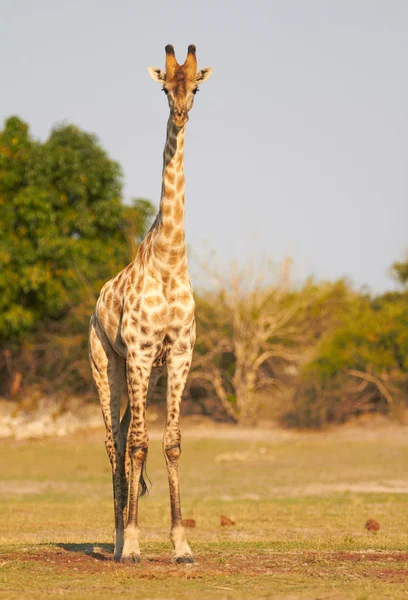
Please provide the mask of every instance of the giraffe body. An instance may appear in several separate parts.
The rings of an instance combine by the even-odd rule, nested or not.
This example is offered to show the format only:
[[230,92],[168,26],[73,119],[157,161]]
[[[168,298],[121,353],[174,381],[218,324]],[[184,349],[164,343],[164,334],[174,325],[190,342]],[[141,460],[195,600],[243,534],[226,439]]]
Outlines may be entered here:
[[[176,63],[173,46],[166,46],[166,75],[158,69],[148,69],[153,78],[161,82],[169,100],[170,111],[163,160],[162,188],[160,209],[155,221],[132,262],[102,288],[90,325],[90,360],[94,379],[98,392],[106,428],[105,444],[112,468],[115,518],[115,560],[138,562],[140,558],[138,516],[138,496],[146,490],[142,472],[148,449],[148,438],[145,415],[147,401],[164,369],[168,372],[166,425],[163,440],[163,449],[168,471],[171,511],[171,538],[177,562],[194,562],[181,521],[181,512],[178,473],[181,437],[179,424],[181,399],[191,363],[195,339],[194,298],[188,273],[184,229],[184,141],[185,125],[198,87],[211,73],[210,68],[196,72],[195,46],[190,46],[186,61],[182,67]],[[120,420],[120,400],[123,389],[127,391],[128,403],[125,413]]]

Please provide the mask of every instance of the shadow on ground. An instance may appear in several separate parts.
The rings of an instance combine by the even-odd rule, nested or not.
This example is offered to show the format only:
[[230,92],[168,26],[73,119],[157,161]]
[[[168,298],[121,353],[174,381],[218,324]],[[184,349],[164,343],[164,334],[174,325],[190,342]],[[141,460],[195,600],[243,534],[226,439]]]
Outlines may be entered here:
[[69,552],[78,553],[103,561],[113,560],[113,553],[114,549],[113,544],[100,544],[82,543],[78,544],[72,543],[56,543],[56,547],[60,548]]

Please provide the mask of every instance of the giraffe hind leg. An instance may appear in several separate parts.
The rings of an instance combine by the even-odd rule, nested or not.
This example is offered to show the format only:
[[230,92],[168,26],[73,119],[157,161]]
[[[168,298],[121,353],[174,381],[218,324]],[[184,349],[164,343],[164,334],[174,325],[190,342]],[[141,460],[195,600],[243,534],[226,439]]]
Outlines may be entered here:
[[124,521],[126,517],[127,482],[125,470],[125,444],[126,438],[124,439],[120,421],[120,406],[121,394],[125,384],[125,361],[111,347],[97,320],[92,317],[90,332],[90,359],[93,377],[98,393],[106,430],[105,445],[112,469],[115,526],[114,537],[115,548],[114,553],[115,560],[119,559],[122,553],[124,541]]

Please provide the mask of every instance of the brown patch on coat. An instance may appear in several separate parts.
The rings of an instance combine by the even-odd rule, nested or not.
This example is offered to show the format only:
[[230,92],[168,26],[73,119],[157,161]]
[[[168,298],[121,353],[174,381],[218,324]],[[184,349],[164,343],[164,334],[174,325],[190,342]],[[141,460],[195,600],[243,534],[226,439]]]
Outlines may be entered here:
[[166,178],[168,182],[172,185],[174,185],[175,179],[175,175],[173,171],[172,170],[168,170],[166,173]]
[[175,191],[172,189],[166,186],[165,189],[165,197],[170,200],[173,200],[175,196]]
[[177,192],[181,192],[184,187],[185,183],[185,180],[184,175],[180,175],[177,180],[177,182],[176,186]]
[[177,319],[182,320],[184,316],[184,311],[182,308],[176,307],[172,307],[170,311],[170,319]]
[[180,245],[184,242],[185,238],[184,232],[183,229],[177,229],[179,230],[175,230],[172,237],[172,244],[176,245]]
[[174,208],[174,217],[177,222],[181,222],[184,216],[184,208],[182,204],[183,203],[177,203],[177,204]]
[[174,225],[167,222],[166,223],[162,225],[162,232],[165,237],[169,238],[171,235],[174,229]]

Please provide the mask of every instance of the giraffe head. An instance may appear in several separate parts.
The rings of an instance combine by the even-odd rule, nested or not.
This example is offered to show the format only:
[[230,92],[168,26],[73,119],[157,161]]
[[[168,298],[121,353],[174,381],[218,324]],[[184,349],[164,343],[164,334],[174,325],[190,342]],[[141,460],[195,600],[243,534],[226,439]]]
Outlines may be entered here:
[[193,45],[188,46],[188,52],[187,57],[183,65],[178,64],[175,56],[174,47],[170,45],[165,46],[166,56],[166,71],[165,73],[158,68],[149,67],[149,73],[154,80],[162,84],[162,88],[168,99],[170,110],[170,115],[173,122],[177,127],[183,127],[188,120],[188,113],[191,109],[193,105],[195,95],[198,90],[198,86],[209,78],[212,72],[212,68],[207,68],[197,71],[196,47]]

